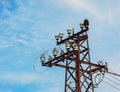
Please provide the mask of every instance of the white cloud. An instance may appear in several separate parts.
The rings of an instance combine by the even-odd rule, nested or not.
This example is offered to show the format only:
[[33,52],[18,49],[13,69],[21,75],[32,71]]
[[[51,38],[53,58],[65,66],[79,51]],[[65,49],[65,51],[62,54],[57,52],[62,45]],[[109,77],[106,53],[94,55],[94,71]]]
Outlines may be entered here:
[[[5,27],[2,27],[1,30],[6,34],[4,38],[3,36],[1,43],[0,48],[4,48],[6,47],[13,46],[13,44],[21,43],[28,46],[28,45],[37,48],[41,49],[42,47],[42,45],[44,45],[49,42],[49,38],[47,41],[44,37],[48,35],[44,35],[47,33],[49,34],[49,26],[43,26],[47,23],[43,22],[46,21],[43,19],[43,21],[40,19],[44,18],[46,19],[46,15],[48,17],[49,14],[47,15],[41,12],[39,9],[41,8],[39,6],[38,8],[39,3],[35,4],[37,3],[33,0],[31,0],[28,5],[25,6],[23,3],[19,3],[22,1],[18,1],[18,3],[20,6],[20,7],[16,13],[14,15],[8,12],[10,17],[10,18],[1,22],[0,25],[5,25]],[[83,10],[84,11],[92,15],[96,18],[100,20],[106,20],[112,23],[113,17],[114,19],[113,15],[117,16],[120,15],[118,11],[119,11],[119,7],[116,11],[115,7],[115,13],[113,13],[113,9],[109,8],[103,10],[102,11],[100,7],[90,1],[80,0],[53,0],[56,2],[60,3],[62,7],[66,6],[70,8],[70,10],[72,9],[79,13],[79,11]],[[49,83],[56,85],[56,83],[58,83],[62,80],[58,80],[59,79],[57,76],[57,79],[55,77],[56,73],[48,73],[48,74],[43,76],[32,73],[24,72],[3,72],[5,73],[1,74],[0,79],[1,83],[5,82],[7,84],[29,84],[38,82],[44,84],[45,86],[48,82]],[[46,88],[44,91],[38,90],[38,92],[53,92],[53,90],[56,92],[62,92],[59,90],[61,90],[58,86],[58,85],[50,88]],[[41,26],[46,27],[48,30],[44,32],[47,32],[45,33],[43,33],[43,29],[42,31],[40,28]],[[113,57],[113,62],[119,60],[119,56],[120,58],[119,54],[117,57]],[[0,92],[10,92],[12,91],[7,90],[3,90],[3,91],[0,90]],[[112,67],[115,69],[116,65],[115,63]],[[119,67],[119,61],[117,66]],[[65,26],[67,23],[68,22],[65,22]],[[38,7],[36,9],[35,6],[36,6]],[[62,79],[63,82],[65,80],[63,79]],[[104,31],[99,30],[102,32]],[[117,71],[118,69],[118,68],[116,69]],[[50,24],[49,20],[48,21]],[[41,44],[42,43],[43,43],[45,44]],[[62,85],[64,86],[63,83]],[[42,32],[42,35],[41,33]],[[97,33],[98,35],[98,32]],[[41,38],[43,39],[40,39]],[[61,87],[61,84],[60,85]]]
[[[23,72],[13,72],[9,71],[11,72],[2,72],[0,78],[0,82],[10,84],[22,85],[27,84],[34,84],[32,83],[36,84],[45,85],[47,83],[48,83],[55,86],[55,85],[59,85],[59,82],[61,82],[61,79],[59,81],[58,78],[63,78],[62,77],[61,75],[61,77],[58,75],[55,76],[52,72],[41,73],[43,72],[37,73]],[[57,78],[55,77],[58,76]]]
[[[61,89],[63,92],[63,86],[65,85],[61,85],[64,80],[63,80],[62,76],[59,76],[59,74],[55,75],[55,74],[51,72],[42,73],[36,74],[38,73],[23,72],[3,72],[2,74],[1,72],[0,81],[2,84],[3,86],[4,84],[11,85],[17,85],[15,86],[20,85],[18,86],[23,85],[21,86],[25,85],[23,86],[30,84],[34,84],[35,87],[36,85],[37,89],[36,87],[36,91],[35,89],[34,92],[52,92],[54,90],[56,92],[61,92]],[[8,89],[3,90],[5,89],[0,89],[0,92],[12,92],[12,90],[6,90]],[[40,86],[38,87],[37,86]]]
[[[21,72],[3,72],[2,74],[1,72],[0,81],[0,82],[9,84],[20,85],[33,84],[34,83],[35,84],[40,83],[38,84],[50,83],[54,84],[55,82],[53,79],[52,75],[51,78],[48,78],[49,74],[48,76],[49,72],[47,75],[44,75],[41,73],[37,74],[37,73]],[[44,80],[43,77],[43,75],[44,76]]]
[[0,18],[0,20],[3,22],[0,22],[0,30],[1,32],[0,39],[1,37],[0,41],[1,43],[0,48],[4,48],[12,46],[19,44],[19,43],[27,46],[31,46],[35,48],[40,48],[39,45],[42,42],[48,42],[48,40],[40,38],[42,37],[41,31],[42,32],[45,30],[42,30],[46,23],[43,21],[39,19],[41,19],[46,17],[46,14],[42,13],[42,9],[40,7],[42,6],[39,6],[40,1],[38,0],[35,2],[36,1],[32,1],[25,3],[22,1],[17,1],[17,4],[19,8],[16,10],[14,14],[9,12],[10,13],[8,18],[4,19]]
[[[114,6],[112,1],[106,0],[108,1],[99,1],[95,2],[94,0],[93,1],[85,0],[59,0],[61,1],[52,0],[55,2],[60,5],[58,6],[61,7],[62,5],[62,9],[64,6],[65,8],[68,7],[67,9],[69,9],[69,8],[77,12],[77,13],[81,13],[81,11],[87,12],[84,14],[88,13],[86,14],[90,14],[94,16],[93,17],[98,19],[100,20],[107,21],[109,24],[109,22],[112,23],[112,21],[116,18],[114,17],[117,13],[118,14],[120,7],[119,5]],[[120,3],[118,2],[120,1],[116,2],[116,0],[115,1],[114,3]],[[120,14],[118,15],[116,16],[119,16]]]
[[[0,30],[2,30],[6,35],[7,33],[6,39],[2,38],[5,42],[6,40],[6,45],[5,43],[1,41],[1,43],[2,43],[0,47],[2,48],[12,46],[13,44],[20,43],[24,44],[28,46],[34,45],[35,48],[39,48],[38,45],[39,44],[43,41],[48,42],[50,41],[45,39],[44,40],[40,40],[42,35],[41,34],[44,30],[40,30],[44,27],[45,30],[46,25],[47,22],[41,20],[42,18],[45,19],[49,17],[49,13],[48,15],[47,13],[42,11],[41,6],[39,6],[39,3],[43,3],[43,7],[44,5],[45,7],[46,11],[48,7],[49,9],[50,7],[45,6],[48,2],[48,1],[46,2],[37,0],[35,1],[30,1],[26,3],[24,3],[21,1],[17,1],[17,4],[19,8],[15,12],[15,14],[10,13],[8,19],[1,20],[2,22],[0,23],[1,27]],[[92,15],[94,15],[92,16],[101,20],[105,20],[112,24],[112,23],[114,19],[114,14],[115,16],[116,14],[115,19],[117,15],[120,15],[118,12],[119,11],[119,7],[114,7],[116,8],[110,7],[106,8],[103,10],[104,9],[100,7],[100,5],[98,6],[99,3],[93,3],[93,1],[83,0],[63,0],[57,1],[59,0],[50,0],[49,2],[55,2],[60,4],[60,7],[70,7],[67,9],[71,10],[70,9],[74,10],[79,13],[81,10],[87,12]],[[27,35],[25,38],[26,39],[22,39],[25,37],[20,38],[17,36],[22,34],[21,33]],[[16,36],[16,39],[14,39],[13,35],[14,36]],[[40,39],[39,40],[39,41],[36,40]],[[67,24],[66,22],[65,25]],[[19,41],[14,41],[17,40]],[[32,43],[31,45],[29,44]],[[101,2],[103,2],[102,0]],[[47,32],[46,30],[45,32]],[[14,40],[12,40],[13,38]],[[109,2],[108,3],[109,5]]]
[[39,78],[40,77],[36,75],[31,73],[15,73],[9,72],[7,73],[3,73],[0,77],[0,81],[4,82],[2,83],[7,82],[9,85],[9,83],[12,84],[27,84],[36,82]]
[[2,42],[1,40],[0,48],[6,48],[11,46],[11,43],[7,41],[3,40]]

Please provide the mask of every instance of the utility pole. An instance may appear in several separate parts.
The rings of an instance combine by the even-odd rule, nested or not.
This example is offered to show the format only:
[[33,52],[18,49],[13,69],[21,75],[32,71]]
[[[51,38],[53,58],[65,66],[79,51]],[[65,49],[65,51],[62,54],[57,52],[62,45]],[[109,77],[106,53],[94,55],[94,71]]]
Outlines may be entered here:
[[65,83],[64,92],[94,92],[94,88],[95,86],[93,78],[93,73],[96,73],[98,71],[100,72],[107,71],[107,64],[103,64],[99,63],[95,64],[96,63],[91,63],[90,58],[90,50],[88,40],[88,33],[87,33],[89,29],[89,22],[86,18],[83,23],[80,23],[80,26],[81,30],[79,32],[75,33],[74,34],[74,29],[67,29],[68,37],[64,39],[63,38],[63,33],[59,33],[59,35],[55,35],[56,40],[56,44],[58,45],[65,44],[66,48],[65,50],[61,49],[61,51],[60,55],[57,55],[57,50],[55,47],[53,50],[53,55],[54,57],[49,56],[48,61],[45,61],[45,56],[43,53],[40,58],[41,60],[42,66],[50,67],[55,66],[60,67],[65,69]]

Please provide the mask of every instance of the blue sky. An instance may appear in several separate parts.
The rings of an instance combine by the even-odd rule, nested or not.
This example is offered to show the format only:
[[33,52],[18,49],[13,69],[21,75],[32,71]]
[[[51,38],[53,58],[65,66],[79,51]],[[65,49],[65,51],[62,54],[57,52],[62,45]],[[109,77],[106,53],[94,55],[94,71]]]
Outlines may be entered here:
[[[89,38],[91,58],[91,62],[97,63],[98,60],[107,61],[110,69],[116,71],[120,74],[120,47],[120,30],[119,32],[120,26],[119,20],[120,12],[120,0],[63,0],[0,0],[0,71],[0,92],[54,92],[63,92],[64,84],[64,70],[56,67],[51,68],[43,73],[36,73],[41,72],[47,68],[40,67],[39,56],[42,52],[45,52],[45,49],[50,50],[55,47],[56,42],[53,36],[57,33],[62,32],[66,34],[66,28],[74,28],[77,33],[79,30],[79,23],[83,21],[85,18],[89,19],[90,23]],[[108,92],[109,90],[112,92],[119,92],[107,85],[103,81],[96,90],[96,92]],[[37,72],[34,71],[34,67],[35,69]]]

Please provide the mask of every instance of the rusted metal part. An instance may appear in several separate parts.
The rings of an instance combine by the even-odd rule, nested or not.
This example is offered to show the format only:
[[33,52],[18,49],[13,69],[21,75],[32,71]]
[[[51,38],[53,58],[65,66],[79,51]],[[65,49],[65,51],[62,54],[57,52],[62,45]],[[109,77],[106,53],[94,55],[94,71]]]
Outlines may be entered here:
[[67,42],[67,47],[68,45],[66,52],[61,54],[60,56],[56,56],[52,59],[48,59],[50,60],[46,62],[42,62],[42,65],[45,66],[50,67],[55,66],[66,69],[65,70],[65,83],[64,92],[94,92],[94,87],[93,78],[92,74],[96,72],[96,71],[100,71],[105,70],[107,71],[107,65],[103,65],[99,64],[91,63],[90,56],[90,52],[88,40],[88,36],[87,32],[89,29],[89,22],[86,18],[84,21],[84,24],[82,24],[81,31],[74,34],[70,35],[70,31],[68,37],[64,39],[62,39],[63,34],[61,32],[60,41],[58,35],[56,35],[57,45],[66,44]]

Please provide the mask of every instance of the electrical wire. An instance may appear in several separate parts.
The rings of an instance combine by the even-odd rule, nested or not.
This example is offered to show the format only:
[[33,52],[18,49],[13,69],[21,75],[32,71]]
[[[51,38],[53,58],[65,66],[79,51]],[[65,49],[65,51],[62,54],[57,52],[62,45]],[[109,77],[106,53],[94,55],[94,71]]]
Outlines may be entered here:
[[115,89],[119,91],[120,91],[120,88],[117,87],[108,82],[104,80],[103,81],[103,82]]
[[[107,73],[120,77],[120,74],[116,73],[113,71],[109,69],[108,68],[109,71]],[[112,72],[109,72],[110,71]]]
[[120,84],[116,82],[109,78],[105,77],[106,79],[110,81],[119,86],[120,86]]
[[110,72],[106,72],[113,75],[118,76],[120,77],[120,75],[116,73]]
[[[103,82],[112,87],[115,89],[120,91],[120,88],[119,88],[114,85],[110,83],[109,82],[112,82],[113,83],[117,85],[118,86],[120,86],[120,84],[116,82],[111,79],[104,76],[104,77],[108,80],[110,81],[108,82],[106,82],[108,81],[102,80]],[[97,79],[99,78],[97,77],[96,77]]]
[[[37,71],[35,64],[37,63],[37,59],[40,57],[38,55],[37,58],[34,60],[33,65],[33,70],[37,73],[44,73],[50,68],[47,68],[43,70]],[[42,67],[44,66],[39,66],[39,68]]]
[[107,74],[118,81],[120,81],[120,79],[117,78],[120,77],[120,74],[114,72],[113,70],[109,69],[108,70],[112,72],[107,72]]
[[106,73],[107,75],[115,79],[120,82],[120,79],[119,79],[115,77],[113,77],[115,76],[108,73]]
[[[117,86],[119,86],[120,86],[120,84],[107,77],[103,76],[108,80],[110,81],[108,82],[104,80],[102,81],[105,83],[115,89],[119,91],[120,91],[120,88],[116,87]],[[109,69],[110,72],[106,72],[108,75],[117,80],[120,81],[118,78],[115,78],[118,77],[120,77],[120,74],[116,73],[113,71]],[[116,85],[114,85],[109,82],[111,82],[117,85],[115,86]],[[115,77],[113,76],[117,76]]]

